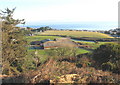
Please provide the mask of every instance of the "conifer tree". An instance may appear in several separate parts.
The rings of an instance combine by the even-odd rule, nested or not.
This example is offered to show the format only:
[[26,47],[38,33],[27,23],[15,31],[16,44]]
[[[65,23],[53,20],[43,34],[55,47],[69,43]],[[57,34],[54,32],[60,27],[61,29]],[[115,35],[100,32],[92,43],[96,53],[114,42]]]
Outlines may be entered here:
[[13,18],[13,14],[15,10],[15,8],[11,10],[7,8],[7,9],[4,10],[6,11],[1,11],[0,16],[0,17],[2,21],[2,26],[1,31],[2,29],[2,73],[8,75],[18,74],[22,72],[23,70],[22,65],[24,61],[24,58],[26,54],[26,41],[24,40],[24,36],[23,32],[20,27],[16,27],[16,25],[21,24],[25,24],[24,19],[20,20],[19,19],[15,19]]

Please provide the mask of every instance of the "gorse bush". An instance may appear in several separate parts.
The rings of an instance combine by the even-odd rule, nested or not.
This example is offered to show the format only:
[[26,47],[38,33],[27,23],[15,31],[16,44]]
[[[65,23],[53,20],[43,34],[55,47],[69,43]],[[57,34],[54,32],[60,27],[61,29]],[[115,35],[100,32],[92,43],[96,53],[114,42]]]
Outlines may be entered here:
[[51,58],[57,59],[61,59],[66,58],[78,56],[77,55],[78,48],[64,47],[60,47],[62,48],[57,48],[49,50],[47,52],[48,55],[52,57]]
[[88,67],[92,66],[92,60],[88,57],[84,55],[84,57],[83,55],[80,59],[79,57],[79,61],[76,62],[76,66],[79,67]]
[[102,69],[107,70],[115,72],[120,72],[120,62],[119,64],[120,60],[120,45],[117,43],[113,43],[115,44],[108,44],[102,45],[93,52],[93,59],[97,62],[95,63],[99,66],[98,67],[104,68]]

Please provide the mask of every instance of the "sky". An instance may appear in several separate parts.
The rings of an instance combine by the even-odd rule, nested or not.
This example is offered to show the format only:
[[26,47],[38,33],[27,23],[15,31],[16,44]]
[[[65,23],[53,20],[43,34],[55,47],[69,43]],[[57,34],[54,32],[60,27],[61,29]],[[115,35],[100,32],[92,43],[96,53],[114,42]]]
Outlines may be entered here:
[[25,19],[27,23],[34,22],[76,22],[97,21],[113,21],[117,22],[118,18],[118,1],[120,0],[0,0],[0,9],[3,10],[8,7],[8,8],[12,9],[12,8],[16,7],[15,14],[14,13],[14,18]]

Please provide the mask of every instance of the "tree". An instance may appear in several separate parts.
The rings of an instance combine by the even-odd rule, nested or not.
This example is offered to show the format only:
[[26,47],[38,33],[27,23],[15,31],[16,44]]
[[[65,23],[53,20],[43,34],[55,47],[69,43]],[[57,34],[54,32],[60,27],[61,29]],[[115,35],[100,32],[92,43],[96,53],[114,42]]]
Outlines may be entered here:
[[110,34],[110,32],[108,31],[103,32],[106,34]]
[[23,61],[24,63],[24,58],[26,54],[26,50],[25,47],[27,42],[24,40],[24,36],[23,32],[20,27],[16,27],[16,25],[21,24],[25,24],[24,19],[20,20],[19,19],[15,19],[13,18],[13,14],[15,10],[15,8],[11,10],[7,8],[7,9],[4,10],[6,11],[1,11],[0,16],[0,17],[2,20],[2,30],[1,28],[2,32],[2,70],[3,74],[10,75],[17,74],[23,71],[22,67]]
[[33,31],[37,31],[38,32],[42,31],[43,32],[48,30],[52,30],[52,28],[48,26],[44,27],[42,27],[35,29],[31,30]]

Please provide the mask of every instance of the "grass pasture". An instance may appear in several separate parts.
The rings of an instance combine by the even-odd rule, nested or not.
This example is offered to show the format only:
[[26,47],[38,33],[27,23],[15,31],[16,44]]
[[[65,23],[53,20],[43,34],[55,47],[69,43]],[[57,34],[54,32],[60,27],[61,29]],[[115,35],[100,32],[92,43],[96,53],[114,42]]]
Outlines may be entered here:
[[38,34],[41,35],[62,35],[74,37],[79,37],[77,38],[84,37],[88,37],[101,38],[114,38],[106,34],[95,32],[79,31],[60,31],[56,30],[52,30],[50,31],[46,31]]

